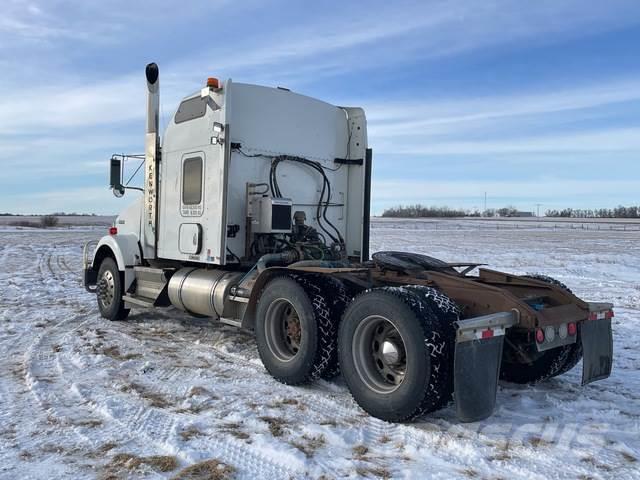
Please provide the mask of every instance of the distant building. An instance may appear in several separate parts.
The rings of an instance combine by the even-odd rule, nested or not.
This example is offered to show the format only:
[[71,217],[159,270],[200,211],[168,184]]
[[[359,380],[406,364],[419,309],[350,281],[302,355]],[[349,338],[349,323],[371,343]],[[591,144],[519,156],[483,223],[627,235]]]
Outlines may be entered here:
[[533,212],[527,211],[515,211],[517,212],[513,212],[510,216],[515,217],[533,217],[535,216]]

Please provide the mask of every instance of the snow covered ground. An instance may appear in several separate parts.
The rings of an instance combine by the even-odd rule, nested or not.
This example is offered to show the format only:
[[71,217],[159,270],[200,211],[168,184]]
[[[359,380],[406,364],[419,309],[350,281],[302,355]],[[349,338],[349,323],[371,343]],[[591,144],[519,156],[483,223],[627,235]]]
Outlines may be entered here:
[[80,284],[81,244],[102,234],[95,231],[1,231],[0,239],[0,478],[195,478],[208,473],[214,478],[335,478],[350,477],[389,478],[630,478],[640,478],[640,244],[637,232],[539,228],[497,229],[466,221],[372,221],[372,249],[412,250],[452,261],[476,261],[517,273],[538,272],[557,277],[585,299],[615,302],[613,375],[608,379],[581,388],[579,368],[536,387],[501,384],[496,414],[475,424],[458,424],[452,406],[410,425],[391,425],[367,416],[355,405],[342,382],[320,382],[305,388],[283,386],[269,377],[259,362],[251,334],[190,317],[172,309],[154,312],[134,311],[126,322],[110,323],[100,319],[94,299]]

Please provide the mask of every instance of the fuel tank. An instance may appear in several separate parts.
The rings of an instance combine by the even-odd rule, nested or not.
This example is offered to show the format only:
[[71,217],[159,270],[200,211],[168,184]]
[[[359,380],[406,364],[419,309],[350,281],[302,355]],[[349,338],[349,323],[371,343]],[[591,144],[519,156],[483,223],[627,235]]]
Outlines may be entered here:
[[227,299],[230,288],[236,284],[244,274],[240,272],[236,272],[219,269],[208,269],[188,267],[179,270],[171,277],[168,287],[168,295],[171,302],[175,307],[190,313],[219,318],[224,316],[225,307],[228,303]]

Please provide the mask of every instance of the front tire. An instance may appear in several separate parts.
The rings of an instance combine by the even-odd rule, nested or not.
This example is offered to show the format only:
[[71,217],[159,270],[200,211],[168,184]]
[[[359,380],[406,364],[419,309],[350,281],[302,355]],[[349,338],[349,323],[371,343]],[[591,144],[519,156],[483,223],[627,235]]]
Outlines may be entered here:
[[346,310],[340,328],[338,342],[340,363],[343,376],[354,399],[369,414],[386,421],[396,422],[407,421],[439,408],[449,399],[452,374],[451,361],[453,357],[447,318],[443,318],[443,312],[433,298],[409,287],[383,287],[364,292],[354,299]]
[[96,292],[99,310],[102,317],[112,321],[123,320],[129,315],[130,309],[125,308],[125,304],[123,300],[124,283],[123,274],[120,272],[114,259],[110,257],[106,257],[101,263],[98,271]]

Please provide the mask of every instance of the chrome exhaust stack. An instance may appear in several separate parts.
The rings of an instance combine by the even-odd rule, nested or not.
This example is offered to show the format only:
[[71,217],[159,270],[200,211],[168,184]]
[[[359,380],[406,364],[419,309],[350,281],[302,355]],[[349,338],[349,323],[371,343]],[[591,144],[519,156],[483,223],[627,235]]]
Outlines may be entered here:
[[159,155],[159,69],[156,63],[151,63],[146,66],[145,72],[147,83],[147,102],[145,151],[144,207],[142,241],[144,257],[148,259],[156,258],[157,242],[156,236],[157,216],[157,167]]

